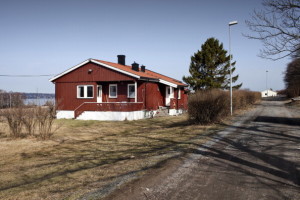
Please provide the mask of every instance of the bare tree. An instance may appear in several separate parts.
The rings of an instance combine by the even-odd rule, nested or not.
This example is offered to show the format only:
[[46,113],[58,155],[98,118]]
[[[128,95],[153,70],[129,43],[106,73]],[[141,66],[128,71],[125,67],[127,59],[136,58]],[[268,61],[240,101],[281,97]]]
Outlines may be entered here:
[[0,109],[2,108],[15,107],[19,107],[24,105],[24,94],[16,92],[7,92],[3,90],[0,90]]
[[252,35],[247,35],[245,36],[251,39],[256,39],[262,41],[264,46],[260,53],[260,57],[276,60],[286,57],[291,56],[295,56],[295,53],[299,52],[300,48],[300,0],[264,0],[263,2],[264,10],[255,10],[252,16],[252,19],[245,22],[251,31],[256,32]]

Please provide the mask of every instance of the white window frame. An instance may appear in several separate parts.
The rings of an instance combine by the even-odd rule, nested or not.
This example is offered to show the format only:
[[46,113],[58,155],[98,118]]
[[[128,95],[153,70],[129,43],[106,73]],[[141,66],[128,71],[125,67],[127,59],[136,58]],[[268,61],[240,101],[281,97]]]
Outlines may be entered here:
[[178,99],[181,99],[181,90],[182,89],[178,88]]
[[[118,94],[118,89],[117,84],[109,84],[109,98],[117,98]],[[111,96],[111,86],[115,86],[116,88],[116,96]]]
[[[128,84],[127,87],[127,97],[130,98],[135,98],[136,94],[136,88],[135,84]],[[129,90],[130,92],[129,87],[133,87],[134,89],[134,93],[133,97],[130,97]]]
[[[94,98],[94,86],[92,85],[77,85],[77,98],[82,99],[90,99]],[[91,87],[92,87],[92,97],[88,97],[88,89],[86,88]],[[83,87],[83,91],[84,93],[82,98],[80,95],[80,89],[78,88]]]

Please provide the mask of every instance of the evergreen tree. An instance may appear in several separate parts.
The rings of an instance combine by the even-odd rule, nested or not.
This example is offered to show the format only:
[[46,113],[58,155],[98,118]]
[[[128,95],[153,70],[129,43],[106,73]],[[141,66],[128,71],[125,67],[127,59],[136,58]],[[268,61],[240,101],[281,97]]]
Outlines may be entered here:
[[[218,40],[214,38],[209,38],[201,47],[201,51],[198,50],[191,58],[191,62],[189,68],[190,76],[184,76],[183,81],[187,83],[191,87],[195,90],[211,89],[215,88],[224,89],[230,89],[230,68],[229,61],[230,57],[227,55],[227,51],[223,49],[223,43],[220,44]],[[232,83],[236,82],[238,78],[238,75],[232,77]],[[232,74],[235,70],[235,61],[232,64]],[[238,89],[243,85],[241,84],[233,86],[233,88]]]

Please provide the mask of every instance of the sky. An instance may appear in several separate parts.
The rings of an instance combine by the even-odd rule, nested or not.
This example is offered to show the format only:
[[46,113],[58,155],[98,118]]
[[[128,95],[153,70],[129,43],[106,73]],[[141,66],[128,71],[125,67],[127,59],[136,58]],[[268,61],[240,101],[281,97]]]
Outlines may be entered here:
[[[200,49],[202,44],[210,37],[217,38],[224,46],[227,51],[229,47],[229,33],[228,22],[237,20],[238,24],[231,27],[231,50],[236,66],[235,74],[239,74],[239,83],[243,83],[242,88],[257,91],[265,91],[266,87],[279,90],[284,88],[283,75],[287,65],[291,60],[287,58],[276,61],[269,60],[258,57],[259,51],[263,47],[260,41],[247,39],[243,34],[251,34],[244,21],[250,19],[254,9],[262,9],[261,0],[208,0],[73,0],[0,0],[0,75],[15,75],[11,77],[0,76],[0,89],[8,91],[25,92],[54,93],[55,89],[54,84],[49,82],[50,78],[90,58],[99,59],[117,63],[117,55],[126,55],[126,64],[131,65],[134,61],[147,68],[165,75],[181,80],[183,76],[189,75],[189,67],[191,56]],[[13,77],[16,75],[50,75],[35,77]]]

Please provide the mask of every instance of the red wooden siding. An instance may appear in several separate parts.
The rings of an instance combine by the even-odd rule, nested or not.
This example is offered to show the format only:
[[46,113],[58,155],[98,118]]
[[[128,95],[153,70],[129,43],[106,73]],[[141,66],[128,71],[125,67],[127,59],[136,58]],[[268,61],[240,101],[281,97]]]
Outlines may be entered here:
[[[187,110],[187,93],[186,95],[183,89],[178,90],[180,89],[175,89],[174,92],[174,98],[171,99],[170,104],[170,109],[180,109]],[[181,98],[179,100],[178,97],[178,92],[182,93],[181,94]]]
[[[85,102],[96,102],[96,94],[97,84],[94,82],[81,82],[79,83],[57,83],[55,84],[56,102],[58,102],[58,110],[73,110],[80,105]],[[94,87],[94,97],[92,98],[77,98],[77,86],[80,85],[93,85]]]
[[[58,103],[58,110],[73,110],[85,102],[97,102],[97,85],[101,84],[103,88],[103,102],[120,102],[125,101],[130,102],[134,102],[135,99],[131,99],[127,98],[127,83],[134,83],[135,79],[131,77],[112,70],[106,68],[93,63],[87,63],[87,64],[61,77],[54,81],[55,85],[56,100]],[[77,98],[77,85],[94,85],[94,98]],[[118,98],[109,98],[109,83],[116,83],[118,86]],[[91,68],[92,72],[88,73]],[[112,81],[114,82],[107,82]]]
[[144,98],[145,106],[147,109],[148,110],[155,110],[159,108],[159,106],[163,106],[165,105],[164,100],[164,94],[165,92],[164,85],[158,83],[150,82],[145,82],[141,85],[144,89]]
[[[122,82],[97,82],[97,84],[102,85],[103,98],[102,99],[103,102],[135,102],[135,98],[128,98],[128,84],[134,84],[134,82],[129,81],[126,81]],[[117,86],[117,98],[109,98],[109,85],[111,84],[116,84]],[[138,89],[138,96],[142,95],[140,94],[139,88]],[[138,102],[139,102],[143,102],[142,101],[140,97],[140,101],[138,97]],[[138,82],[137,87],[140,87],[139,86],[140,84]]]
[[[78,68],[71,72],[55,80],[54,82],[85,82],[106,81],[127,81],[132,80],[130,81],[136,80],[132,77],[128,76],[121,73],[107,68],[93,63],[88,63],[83,66],[79,68]],[[92,72],[88,73],[91,68]]]

